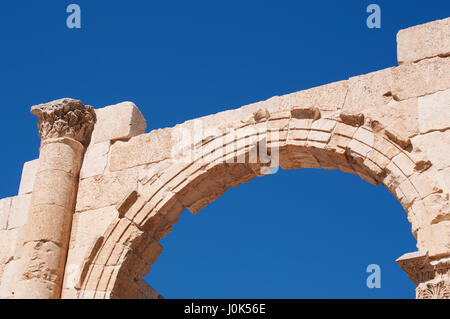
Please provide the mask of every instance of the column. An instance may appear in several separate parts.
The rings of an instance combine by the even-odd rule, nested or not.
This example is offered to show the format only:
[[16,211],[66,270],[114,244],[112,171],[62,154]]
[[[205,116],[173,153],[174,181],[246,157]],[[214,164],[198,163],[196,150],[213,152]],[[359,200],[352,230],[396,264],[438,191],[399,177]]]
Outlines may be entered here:
[[21,253],[22,269],[15,293],[15,298],[60,298],[70,235],[72,219],[75,207],[78,185],[79,173],[85,149],[89,142],[96,119],[95,112],[91,106],[85,106],[81,101],[70,99],[62,99],[44,104],[36,105],[31,108],[31,113],[38,117],[38,125],[41,142],[38,171],[35,180],[28,217],[28,221],[25,227],[24,242]]

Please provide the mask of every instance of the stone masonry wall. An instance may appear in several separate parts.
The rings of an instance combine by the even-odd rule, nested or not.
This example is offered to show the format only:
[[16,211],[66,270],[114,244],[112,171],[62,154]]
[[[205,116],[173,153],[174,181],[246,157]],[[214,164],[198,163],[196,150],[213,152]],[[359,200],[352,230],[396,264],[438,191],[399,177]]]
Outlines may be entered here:
[[[158,294],[141,279],[162,251],[159,240],[170,232],[185,207],[194,214],[227,190],[258,176],[268,167],[279,165],[284,169],[316,168],[337,169],[358,175],[366,181],[386,186],[404,207],[416,238],[418,251],[403,256],[397,261],[417,286],[417,297],[450,298],[450,228],[450,18],[398,31],[397,40],[398,66],[251,104],[240,108],[184,122],[174,127],[159,129],[146,133],[146,121],[136,106],[128,101],[96,110],[97,120],[81,169],[61,298],[161,298]],[[21,231],[26,223],[29,203],[37,164],[36,160],[25,163],[18,196],[0,200],[0,298],[13,298],[18,266],[21,261]],[[277,163],[235,161],[240,157],[250,158],[255,141],[260,142],[260,135],[252,136],[254,131],[263,132],[269,153],[279,152]],[[201,152],[200,156],[182,158],[190,151]],[[187,136],[191,139],[180,148],[180,141]]]

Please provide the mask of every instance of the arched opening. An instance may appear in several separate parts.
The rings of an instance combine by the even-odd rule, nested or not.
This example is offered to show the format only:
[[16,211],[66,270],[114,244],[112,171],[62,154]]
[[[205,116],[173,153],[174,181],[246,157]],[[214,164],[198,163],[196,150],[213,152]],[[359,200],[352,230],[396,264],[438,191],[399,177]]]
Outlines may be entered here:
[[[414,285],[396,263],[395,259],[406,251],[415,251],[416,242],[411,233],[411,227],[400,204],[386,188],[369,184],[354,175],[332,170],[303,169],[290,171],[280,170],[277,174],[251,180],[237,188],[232,188],[194,216],[187,211],[182,213],[171,234],[159,241],[165,250],[151,268],[150,274],[143,278],[165,298],[414,298]],[[376,263],[381,267],[381,289],[367,287],[366,280],[370,273],[366,272],[367,265]]]
[[[147,273],[162,251],[160,240],[170,233],[185,208],[195,214],[219,197],[228,189],[252,180],[273,163],[263,164],[260,157],[256,163],[247,161],[255,148],[254,140],[249,137],[246,127],[250,125],[266,129],[267,150],[270,155],[279,154],[279,164],[284,169],[316,168],[335,169],[355,174],[372,184],[382,184],[394,195],[408,213],[407,218],[412,226],[412,232],[415,237],[420,226],[438,218],[426,210],[422,201],[425,196],[441,191],[429,184],[426,175],[420,174],[428,168],[420,150],[413,150],[410,145],[383,130],[382,126],[357,114],[338,117],[331,113],[327,118],[317,117],[315,107],[272,114],[259,110],[254,113],[254,121],[238,122],[241,126],[233,131],[233,138],[227,139],[227,132],[219,131],[190,145],[195,149],[199,145],[206,148],[205,156],[189,162],[172,159],[158,163],[151,170],[157,177],[142,183],[137,191],[131,192],[118,207],[119,217],[111,223],[104,235],[98,240],[86,258],[81,272],[79,298],[139,298],[139,282]],[[221,140],[240,145],[227,153],[227,146]],[[277,134],[272,134],[270,127],[275,124],[279,127]],[[216,157],[215,150],[226,150]],[[245,158],[245,162],[237,162],[236,158]],[[230,163],[223,159],[235,159]]]

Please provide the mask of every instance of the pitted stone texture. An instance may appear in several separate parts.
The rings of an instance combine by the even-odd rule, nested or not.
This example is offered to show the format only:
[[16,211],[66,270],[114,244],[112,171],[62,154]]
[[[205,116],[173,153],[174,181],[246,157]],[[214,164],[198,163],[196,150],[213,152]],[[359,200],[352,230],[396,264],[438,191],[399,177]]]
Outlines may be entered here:
[[21,180],[19,190],[19,195],[25,194],[29,194],[33,191],[33,187],[35,178],[37,172],[39,160],[35,159],[36,160],[29,161],[24,163],[23,167]]
[[11,207],[9,214],[8,221],[8,229],[13,229],[18,228],[23,226],[27,223],[30,204],[31,198],[31,194],[22,195],[18,196],[12,198]]
[[419,250],[424,251],[428,251],[430,255],[445,255],[449,253],[450,249],[450,220],[446,220],[448,221],[443,221],[436,224],[433,224],[423,228],[418,231],[417,244]]
[[83,179],[79,182],[78,195],[76,206],[76,210],[77,212],[96,209],[117,204],[131,191],[137,188],[138,173],[135,168],[102,175],[95,176]]
[[439,130],[450,129],[450,89],[443,91],[439,92],[426,96],[418,98],[418,111],[419,129],[422,134],[431,131]]
[[15,230],[0,230],[0,265],[2,265],[6,264],[11,261],[14,257],[16,252],[15,250],[19,232],[17,229],[13,229]]
[[[133,138],[127,142],[117,141],[111,148],[111,157],[110,170],[113,171],[121,170],[127,168],[161,161],[171,157],[172,145],[172,129],[158,129],[160,130],[155,130],[147,134],[138,136]],[[156,149],[152,145],[159,145]]]
[[66,254],[65,249],[49,241],[39,241],[35,242],[29,242],[24,245],[22,255],[23,270],[21,273],[17,287],[17,296],[21,297],[26,296],[33,299],[50,298],[59,298],[60,292],[60,287],[62,283],[62,274],[60,270],[64,268]]
[[0,199],[0,230],[6,230],[8,225],[8,218],[11,206],[12,198],[2,198],[4,199]]
[[424,59],[439,56],[448,56],[450,53],[450,18],[445,18],[447,19],[438,20],[404,29],[399,31],[397,35],[397,50],[398,62],[399,64],[415,62]]
[[450,149],[444,146],[450,145],[450,130],[443,131],[445,132],[436,131],[414,137],[412,141],[413,146],[423,151],[436,169],[441,170],[450,167]]
[[388,103],[392,98],[393,74],[393,68],[390,68],[350,78],[348,86],[349,87],[344,106],[344,111],[355,114],[360,113],[364,113],[364,110]]
[[38,117],[39,136],[44,140],[50,138],[55,138],[66,137],[71,138],[85,145],[88,145],[96,119],[95,112],[91,106],[85,106],[81,101],[68,98],[57,100],[51,102],[33,106],[30,112]]
[[430,94],[450,88],[450,58],[445,58],[435,57],[437,58],[426,59],[416,63],[403,65],[393,69],[392,95],[399,100],[405,100],[414,97],[418,97]]
[[102,142],[94,144],[91,143],[87,150],[85,155],[80,173],[80,178],[85,178],[97,175],[103,174],[105,171],[107,165],[110,146],[110,141],[105,141],[107,142]]
[[40,153],[35,181],[36,182],[40,174],[49,171],[58,171],[66,173],[71,176],[77,178],[80,170],[84,149],[80,143],[68,138],[64,138],[62,139],[50,139],[46,140],[41,143]]
[[19,278],[18,269],[20,269],[20,260],[12,260],[6,264],[3,270],[3,272],[0,278],[0,298],[13,298],[17,284]]
[[145,133],[146,125],[146,120],[133,102],[123,102],[118,104],[109,106],[95,110],[97,117],[97,122],[92,137],[93,143],[98,143],[106,141],[122,140],[126,140],[132,137]]

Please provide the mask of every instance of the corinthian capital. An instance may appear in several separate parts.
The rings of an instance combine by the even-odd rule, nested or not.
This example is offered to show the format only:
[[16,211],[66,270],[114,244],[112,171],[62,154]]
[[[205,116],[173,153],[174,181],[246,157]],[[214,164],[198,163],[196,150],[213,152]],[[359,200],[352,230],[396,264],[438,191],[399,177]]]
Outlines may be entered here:
[[44,140],[50,138],[66,137],[74,139],[86,146],[89,142],[94,125],[96,121],[96,117],[94,109],[90,106],[84,105],[81,101],[67,98],[33,106],[30,112],[38,117],[39,136]]

